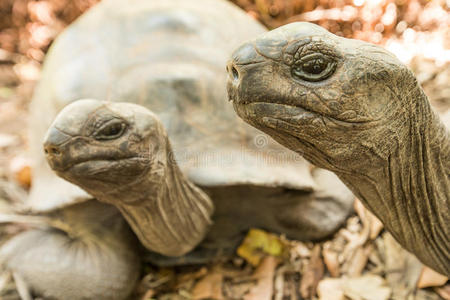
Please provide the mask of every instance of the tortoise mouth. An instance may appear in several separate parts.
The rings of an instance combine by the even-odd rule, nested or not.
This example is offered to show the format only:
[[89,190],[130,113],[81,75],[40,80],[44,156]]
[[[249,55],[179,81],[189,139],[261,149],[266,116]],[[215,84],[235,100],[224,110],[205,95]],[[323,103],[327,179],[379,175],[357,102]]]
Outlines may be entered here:
[[253,123],[257,123],[266,127],[273,127],[266,125],[267,121],[276,120],[284,122],[295,123],[303,126],[312,125],[316,127],[325,125],[324,119],[329,117],[320,113],[304,108],[305,107],[269,102],[234,102],[233,105],[238,115],[245,120]]
[[148,171],[150,164],[148,158],[136,157],[126,157],[128,158],[114,159],[96,159],[79,161],[62,170],[55,170],[56,173],[63,178],[79,185],[83,188],[86,185],[91,185],[93,181],[114,184],[120,182],[124,183],[130,181]]
[[251,123],[257,122],[260,123],[265,123],[264,120],[272,119],[299,125],[300,122],[301,126],[312,125],[319,128],[325,126],[351,128],[358,126],[362,129],[372,126],[380,120],[366,117],[358,116],[355,111],[345,111],[337,115],[331,115],[328,113],[321,112],[296,104],[297,105],[276,102],[264,101],[251,101],[245,100],[235,101],[230,98],[233,103],[234,108],[238,115],[245,120]]
[[118,166],[136,162],[141,162],[143,163],[149,159],[137,156],[130,156],[128,157],[114,158],[106,157],[102,158],[102,157],[87,158],[85,157],[77,159],[73,159],[70,163],[64,165],[64,162],[52,161],[50,158],[48,161],[52,169],[60,174],[69,173],[82,175],[82,170],[90,171],[95,173],[95,170],[101,171],[118,167]]

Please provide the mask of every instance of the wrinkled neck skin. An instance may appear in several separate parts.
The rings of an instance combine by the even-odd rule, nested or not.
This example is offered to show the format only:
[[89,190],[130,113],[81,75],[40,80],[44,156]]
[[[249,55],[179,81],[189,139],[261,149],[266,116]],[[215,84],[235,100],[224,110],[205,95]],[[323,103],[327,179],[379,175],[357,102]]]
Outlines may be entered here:
[[192,250],[196,245],[200,243],[206,234],[211,224],[211,216],[213,212],[213,204],[207,195],[192,183],[186,179],[171,156],[170,144],[167,142],[166,152],[153,158],[148,172],[143,174],[135,181],[124,186],[120,186],[115,190],[102,194],[96,195],[95,191],[91,193],[99,200],[115,205],[122,213],[143,245],[148,249],[167,256],[180,256]]
[[385,226],[404,247],[415,254],[424,263],[446,276],[450,276],[450,223],[449,208],[450,186],[450,134],[438,117],[432,110],[426,97],[418,86],[411,94],[418,106],[413,108],[407,124],[406,137],[394,139],[391,149],[386,155],[374,155],[372,159],[357,163],[358,170],[344,173],[335,171],[344,183],[362,200],[365,205],[381,219]]

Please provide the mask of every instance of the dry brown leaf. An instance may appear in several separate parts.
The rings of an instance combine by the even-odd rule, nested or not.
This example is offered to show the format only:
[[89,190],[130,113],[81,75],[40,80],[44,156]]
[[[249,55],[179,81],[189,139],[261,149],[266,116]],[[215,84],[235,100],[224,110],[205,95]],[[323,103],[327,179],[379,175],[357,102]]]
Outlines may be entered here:
[[150,289],[148,290],[147,290],[141,298],[141,300],[148,300],[152,299],[152,298],[155,294],[156,293],[155,290],[151,289]]
[[309,299],[313,297],[316,293],[316,289],[319,282],[323,277],[324,273],[324,265],[320,253],[321,253],[321,249],[320,245],[315,245],[311,253],[311,258],[304,271],[300,284],[300,293],[303,298]]
[[247,282],[242,282],[237,284],[225,285],[224,288],[224,294],[225,299],[243,299],[245,294],[247,294],[254,285],[254,282],[249,281]]
[[424,266],[417,282],[417,287],[419,288],[434,287],[438,287],[442,286],[448,281],[447,277],[433,270],[428,267]]
[[351,260],[349,262],[346,272],[348,276],[353,277],[360,276],[362,272],[367,264],[369,255],[373,249],[373,246],[374,245],[370,244],[366,246],[356,249],[355,253]]
[[199,281],[197,282],[192,291],[192,299],[209,299],[220,300],[224,299],[223,296],[222,291],[223,275],[218,272],[213,272],[215,273],[210,273],[205,276]]
[[284,296],[284,286],[285,282],[284,277],[284,269],[286,268],[280,267],[277,271],[275,275],[274,281],[274,285],[273,300],[282,300]]
[[20,155],[14,158],[10,163],[10,171],[14,176],[15,180],[21,185],[26,188],[29,188],[31,185],[31,166],[30,168],[31,163],[28,158]]
[[369,211],[368,212],[372,215],[371,220],[370,231],[369,238],[372,240],[376,239],[379,235],[382,230],[383,230],[384,226],[382,222]]
[[345,298],[341,279],[337,279],[325,278],[319,282],[317,289],[317,293],[319,297],[320,300],[344,300]]
[[290,248],[291,256],[295,257],[299,257],[304,258],[310,257],[311,253],[311,251],[304,243],[297,241],[295,241],[294,245]]
[[[198,279],[202,278],[204,276],[208,273],[208,269],[205,267],[203,267],[199,269],[199,270],[178,275],[176,279],[177,282],[175,286],[176,289],[182,288],[184,287],[185,288],[190,285],[195,281]],[[186,289],[190,290],[190,287]]]
[[362,299],[367,300],[388,300],[391,293],[390,288],[386,286],[385,281],[379,276],[369,274],[354,278],[327,278],[321,281],[318,286],[318,294],[320,300],[341,300],[345,299],[360,300]]
[[257,280],[256,284],[250,289],[249,293],[244,296],[244,300],[271,300],[273,293],[273,280],[275,271],[278,261],[275,257],[271,256],[265,256],[260,265],[256,269],[252,277]]
[[386,286],[386,282],[380,276],[368,274],[360,277],[348,279],[342,279],[344,288],[344,294],[351,299],[356,300],[362,299],[369,300],[387,300],[391,294],[391,289]]
[[442,287],[436,288],[434,288],[437,294],[445,300],[450,300],[450,283]]
[[[365,208],[361,202],[357,199],[355,199],[354,206],[354,208],[360,218],[361,222],[362,222],[364,227],[368,229],[369,239],[373,240],[377,237],[383,228],[384,227],[382,223],[375,215]],[[365,232],[365,230],[362,231]]]
[[335,251],[331,249],[330,250],[329,244],[325,243],[324,248],[322,254],[323,254],[324,262],[326,266],[332,277],[338,277],[340,274],[340,267],[338,258],[339,254]]
[[383,246],[383,250],[381,254],[384,259],[386,279],[392,289],[393,297],[395,299],[407,299],[407,297],[413,293],[416,288],[416,284],[423,266],[416,257],[408,252],[401,246],[398,243],[387,231],[382,236]]

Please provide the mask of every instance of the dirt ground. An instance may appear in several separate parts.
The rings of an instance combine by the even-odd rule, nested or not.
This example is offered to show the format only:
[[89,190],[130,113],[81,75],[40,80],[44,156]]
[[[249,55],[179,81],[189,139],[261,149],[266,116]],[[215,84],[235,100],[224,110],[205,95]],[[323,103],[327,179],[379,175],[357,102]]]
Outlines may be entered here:
[[[403,250],[383,228],[382,224],[356,201],[354,215],[349,218],[345,227],[338,231],[332,239],[315,244],[288,240],[256,229],[252,230],[234,258],[209,265],[178,268],[157,268],[147,264],[143,266],[142,279],[132,299],[244,299],[248,300],[321,299],[331,300],[338,299],[450,299],[450,285],[447,280],[424,268],[414,257]],[[443,113],[450,108],[450,1],[375,0],[233,0],[241,7],[268,27],[273,28],[292,21],[307,21],[314,22],[339,35],[361,39],[383,45],[411,67],[438,112]],[[98,0],[52,0],[42,1],[20,0],[0,0],[0,212],[7,211],[23,202],[31,184],[31,164],[28,154],[27,122],[28,108],[35,84],[39,78],[42,62],[46,52],[57,34]],[[26,299],[27,286],[5,270],[0,270],[0,299],[20,299],[19,294]],[[5,224],[0,227],[0,243],[12,235],[27,228],[23,225]]]

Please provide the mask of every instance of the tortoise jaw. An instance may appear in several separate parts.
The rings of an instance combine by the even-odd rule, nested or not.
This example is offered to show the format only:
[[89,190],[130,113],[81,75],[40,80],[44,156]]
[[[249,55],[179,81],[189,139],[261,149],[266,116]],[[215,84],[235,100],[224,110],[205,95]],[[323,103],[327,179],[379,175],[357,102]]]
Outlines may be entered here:
[[267,127],[274,127],[267,125],[273,123],[272,121],[277,120],[290,123],[294,123],[298,126],[309,126],[309,125],[317,127],[324,126],[324,117],[320,114],[306,109],[302,107],[284,104],[268,102],[248,102],[242,101],[238,102],[234,101],[233,104],[235,110],[238,115],[246,121],[256,125],[258,124]]
[[126,176],[136,176],[142,173],[146,169],[149,164],[149,160],[145,158],[141,157],[128,157],[124,158],[111,160],[109,159],[102,159],[86,160],[78,162],[70,166],[64,171],[59,173],[65,173],[71,177],[77,177],[92,178],[101,179],[104,174],[107,177],[116,171]]

